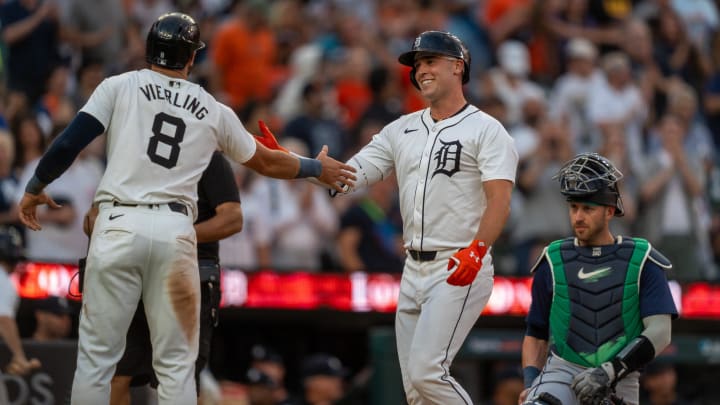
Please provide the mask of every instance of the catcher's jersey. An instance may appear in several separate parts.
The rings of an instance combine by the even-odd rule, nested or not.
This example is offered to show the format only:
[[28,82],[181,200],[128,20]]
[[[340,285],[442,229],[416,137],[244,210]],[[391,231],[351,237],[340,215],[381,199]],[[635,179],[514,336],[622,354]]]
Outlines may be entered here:
[[185,80],[170,77],[147,68],[111,77],[102,82],[82,109],[102,123],[107,132],[107,168],[96,193],[95,202],[116,200],[121,202],[146,204],[176,201],[184,202],[196,212],[196,186],[214,151],[220,149],[230,158],[242,164],[254,155],[256,148],[254,138],[245,129],[232,110],[218,102],[200,86]]
[[[430,110],[426,109],[403,116],[388,125],[347,163],[357,167],[369,162],[386,177],[395,169],[399,187],[400,206],[403,222],[404,246],[409,249],[428,251],[461,248],[466,247],[478,230],[480,220],[486,206],[486,199],[482,185],[484,181],[500,179],[515,181],[518,157],[513,140],[498,121],[470,104],[459,113],[437,123],[430,117]],[[359,186],[363,183],[362,175],[371,169],[359,167]]]

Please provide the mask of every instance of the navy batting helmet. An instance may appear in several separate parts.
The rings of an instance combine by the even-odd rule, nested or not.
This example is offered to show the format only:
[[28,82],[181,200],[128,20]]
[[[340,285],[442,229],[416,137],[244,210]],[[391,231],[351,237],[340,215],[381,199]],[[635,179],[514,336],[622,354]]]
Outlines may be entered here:
[[620,194],[616,183],[624,176],[608,159],[596,153],[583,153],[576,156],[564,165],[554,177],[559,180],[562,194],[566,197],[567,201],[588,202],[616,207],[615,216],[624,216],[624,211]]
[[192,17],[178,12],[164,14],[159,17],[149,30],[146,43],[146,59],[148,63],[172,69],[182,69],[192,57],[194,52],[206,46],[200,39],[199,27]]
[[464,61],[464,68],[462,80],[463,85],[469,81],[471,57],[467,48],[459,38],[451,33],[439,31],[425,31],[418,36],[414,42],[411,50],[400,55],[398,59],[401,64],[412,67],[410,74],[410,79],[414,86],[419,89],[419,85],[415,78],[415,55],[419,52],[425,52],[453,57]]

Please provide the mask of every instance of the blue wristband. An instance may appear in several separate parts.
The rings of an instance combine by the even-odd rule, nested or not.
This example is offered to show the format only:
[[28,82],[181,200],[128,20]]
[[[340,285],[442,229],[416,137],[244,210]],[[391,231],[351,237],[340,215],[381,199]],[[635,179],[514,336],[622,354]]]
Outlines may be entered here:
[[523,369],[523,374],[524,386],[525,388],[529,388],[540,373],[540,369],[534,366],[528,366],[524,368]]
[[301,157],[299,157],[300,163],[300,167],[298,172],[295,178],[319,177],[322,172],[322,165],[320,161],[316,159],[312,159]]
[[25,188],[25,192],[29,194],[37,195],[41,193],[46,186],[46,184],[41,181],[36,177],[38,176],[33,176],[28,182]]

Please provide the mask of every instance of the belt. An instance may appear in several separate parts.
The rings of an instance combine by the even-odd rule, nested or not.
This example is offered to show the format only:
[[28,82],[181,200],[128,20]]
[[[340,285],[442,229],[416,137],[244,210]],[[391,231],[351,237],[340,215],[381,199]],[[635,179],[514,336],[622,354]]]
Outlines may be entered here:
[[424,251],[408,250],[409,255],[416,261],[424,262],[425,261],[431,261],[435,259],[437,255],[437,251]]
[[[186,205],[178,202],[170,202],[166,204],[171,211],[175,212],[180,213],[187,216],[188,214],[188,209]],[[113,206],[132,207],[145,206],[143,207],[153,208],[158,207],[165,204],[138,204],[122,203],[117,201],[113,201]]]

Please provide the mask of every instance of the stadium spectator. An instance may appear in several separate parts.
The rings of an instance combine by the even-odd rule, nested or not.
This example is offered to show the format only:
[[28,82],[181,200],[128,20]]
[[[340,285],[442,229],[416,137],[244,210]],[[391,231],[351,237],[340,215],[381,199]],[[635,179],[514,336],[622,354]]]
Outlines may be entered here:
[[32,340],[45,342],[60,339],[64,339],[70,336],[72,323],[71,315],[73,311],[66,298],[62,297],[51,296],[47,298],[38,300],[34,304],[34,311],[36,326],[32,336]]
[[7,46],[8,60],[5,66],[7,70],[7,86],[11,93],[11,101],[21,106],[13,106],[14,111],[32,107],[45,90],[44,86],[53,69],[60,61],[59,45],[60,41],[60,27],[58,17],[58,4],[54,1],[24,0],[2,2],[0,9],[0,33],[3,43]]
[[277,47],[275,35],[269,28],[267,22],[268,5],[264,0],[252,0],[244,1],[234,0],[231,16],[219,26],[210,44],[211,58],[218,73],[216,78],[219,82],[213,87],[221,92],[215,95],[221,102],[225,102],[238,111],[251,101],[269,101],[273,89],[272,76],[274,70]]
[[646,366],[640,379],[641,391],[641,403],[648,405],[693,405],[697,402],[683,398],[678,392],[677,388],[678,376],[674,364],[656,360]]
[[399,215],[399,209],[394,191],[397,185],[395,178],[392,176],[369,187],[365,195],[353,203],[340,219],[340,228],[337,238],[337,254],[342,270],[349,273],[357,271],[372,272],[401,273],[405,257],[402,238],[402,224]]
[[673,268],[668,271],[668,278],[686,281],[697,280],[700,275],[697,233],[700,225],[696,203],[704,191],[705,177],[702,159],[685,148],[684,143],[688,129],[681,120],[672,115],[665,115],[657,126],[657,133],[660,143],[659,147],[649,153],[646,163],[639,174],[640,185],[639,194],[643,209],[640,213],[639,233],[646,235],[648,240],[666,255],[673,264]]
[[528,50],[526,45],[518,41],[512,40],[501,43],[497,51],[498,67],[491,69],[484,74],[480,93],[484,96],[496,96],[501,99],[507,110],[507,115],[504,123],[509,129],[522,122],[522,107],[525,99],[532,97],[539,98],[544,97],[544,90],[537,84],[527,78],[530,71],[530,63]]

